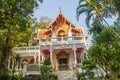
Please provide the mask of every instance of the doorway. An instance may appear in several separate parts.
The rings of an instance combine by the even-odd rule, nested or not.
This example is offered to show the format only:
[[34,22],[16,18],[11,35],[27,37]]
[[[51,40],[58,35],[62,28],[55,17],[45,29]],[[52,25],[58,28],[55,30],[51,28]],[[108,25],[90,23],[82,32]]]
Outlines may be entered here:
[[64,51],[60,51],[58,55],[57,56],[59,68],[60,71],[63,71],[68,70],[69,66],[68,68],[68,62],[69,54]]

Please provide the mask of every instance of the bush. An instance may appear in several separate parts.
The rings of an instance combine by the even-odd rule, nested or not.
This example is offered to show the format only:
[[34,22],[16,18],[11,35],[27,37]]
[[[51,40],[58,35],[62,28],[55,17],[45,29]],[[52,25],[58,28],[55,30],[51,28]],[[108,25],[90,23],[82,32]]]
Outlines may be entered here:
[[42,65],[40,68],[41,78],[45,79],[44,80],[48,78],[49,76],[49,71],[51,71],[52,67],[47,65]]
[[29,75],[28,75],[21,79],[22,80],[41,80],[40,75],[35,75],[31,74]]
[[6,72],[4,73],[0,73],[0,80],[10,80],[10,77],[8,73]]
[[50,74],[49,78],[51,78],[48,80],[58,80],[58,75],[54,74]]
[[51,65],[51,64],[50,60],[45,60],[43,63],[43,65]]
[[20,80],[33,80],[33,79],[26,77],[25,77]]
[[82,73],[77,73],[77,77],[78,79],[79,80],[84,77],[85,77],[85,73],[84,72]]
[[89,74],[89,78],[93,78],[95,75],[95,73],[93,72],[89,72],[88,76]]

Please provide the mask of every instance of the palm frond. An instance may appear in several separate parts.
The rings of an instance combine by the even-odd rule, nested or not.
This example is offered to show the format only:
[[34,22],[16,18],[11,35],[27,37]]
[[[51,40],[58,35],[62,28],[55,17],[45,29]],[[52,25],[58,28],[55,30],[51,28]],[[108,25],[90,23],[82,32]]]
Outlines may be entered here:
[[87,12],[89,9],[87,8],[79,8],[81,9],[77,10],[76,14],[77,12],[77,19],[79,22],[79,16],[83,13]]
[[79,4],[80,4],[86,0],[79,0]]
[[90,28],[90,24],[89,24],[92,17],[93,17],[94,13],[89,13],[92,11],[88,12],[87,11],[86,21],[85,21],[88,28]]

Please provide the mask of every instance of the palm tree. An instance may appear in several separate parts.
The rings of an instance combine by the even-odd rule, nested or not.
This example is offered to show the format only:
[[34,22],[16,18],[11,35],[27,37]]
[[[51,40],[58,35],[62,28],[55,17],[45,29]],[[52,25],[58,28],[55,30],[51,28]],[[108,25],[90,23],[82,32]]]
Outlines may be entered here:
[[[92,27],[98,27],[96,28],[92,28],[93,29],[89,31],[94,31],[94,29],[99,29],[96,31],[99,31],[103,25],[104,28],[104,24],[102,23],[104,23],[109,27],[111,28],[109,29],[112,33],[113,31],[120,39],[120,37],[110,26],[105,19],[106,18],[110,18],[114,15],[117,15],[118,16],[118,20],[120,15],[120,10],[117,8],[119,7],[118,3],[120,3],[120,1],[116,0],[80,0],[79,2],[79,6],[77,8],[77,20],[79,20],[79,16],[83,13],[86,13],[86,23],[87,27],[91,29],[91,28]],[[90,25],[91,20],[93,21],[92,24],[92,26],[91,27]],[[95,26],[94,25],[95,23],[96,25],[96,22],[99,27]]]
[[97,22],[98,20],[100,24],[103,24],[99,21],[101,21],[101,16],[99,15],[103,14],[100,12],[104,10],[104,9],[101,4],[100,5],[98,1],[90,0],[80,0],[79,2],[79,6],[77,8],[77,20],[79,20],[79,16],[83,13],[86,13],[86,23],[87,27],[90,27],[90,23],[89,25],[91,18],[93,21],[93,22],[97,20]]

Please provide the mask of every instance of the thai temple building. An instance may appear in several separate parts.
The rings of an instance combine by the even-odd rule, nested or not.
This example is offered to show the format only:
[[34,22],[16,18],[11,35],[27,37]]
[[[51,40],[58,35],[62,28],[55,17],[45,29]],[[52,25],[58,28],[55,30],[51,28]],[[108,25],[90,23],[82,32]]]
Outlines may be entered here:
[[[72,70],[73,68],[73,66],[78,66],[82,65],[82,61],[83,59],[86,55],[86,40],[88,36],[84,33],[84,31],[82,27],[77,27],[72,23],[63,15],[61,11],[60,11],[56,17],[49,25],[46,29],[40,29],[38,30],[36,38],[34,38],[35,42],[38,44],[37,46],[19,47],[14,48],[13,52],[15,53],[13,54],[19,54],[20,56],[20,64],[17,64],[16,70],[17,69],[23,69],[23,62],[26,61],[28,65],[29,64],[37,64],[41,65],[42,64],[44,60],[49,60],[51,63],[52,68],[53,66],[54,71],[59,71]],[[12,68],[14,67],[10,65],[10,61],[8,67],[8,68]],[[12,60],[13,62],[14,64],[14,60]]]

